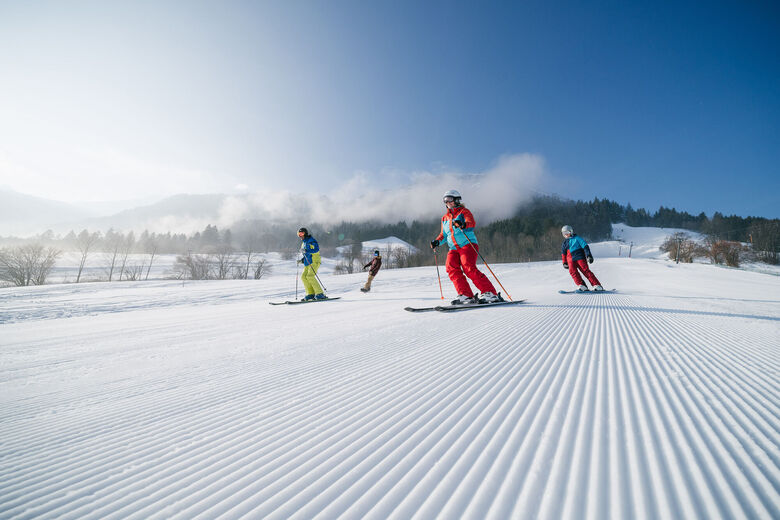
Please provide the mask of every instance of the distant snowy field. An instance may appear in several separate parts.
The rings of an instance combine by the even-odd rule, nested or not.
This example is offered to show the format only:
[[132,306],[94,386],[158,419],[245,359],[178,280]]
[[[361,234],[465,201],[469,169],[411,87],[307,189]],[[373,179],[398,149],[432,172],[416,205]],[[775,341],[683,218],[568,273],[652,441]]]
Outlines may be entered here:
[[[526,300],[525,305],[450,313],[409,314],[402,307],[441,303],[435,267],[380,271],[369,294],[359,292],[366,273],[332,276],[335,260],[327,259],[320,275],[330,294],[343,297],[339,301],[278,307],[266,303],[295,297],[295,263],[279,261],[269,278],[246,281],[154,281],[75,284],[0,289],[0,518],[326,518],[593,518],[780,518],[780,275],[700,264],[673,264],[658,251],[658,244],[672,231],[622,227],[621,240],[592,245],[595,273],[614,294],[560,295],[557,289],[574,287],[559,261],[490,265],[513,298]],[[450,280],[442,279],[446,299],[455,297]]]
[[[132,254],[127,257],[126,266],[131,267],[138,266],[142,274],[141,280],[156,280],[177,278],[174,267],[175,262],[178,255],[172,254],[156,255],[152,260],[149,254]],[[82,255],[77,252],[66,252],[60,257],[48,279],[48,283],[73,283],[77,280],[78,270]],[[81,281],[107,281],[112,259],[110,255],[100,252],[95,252],[88,255],[81,277]],[[362,242],[363,253],[368,256],[378,249],[383,256],[399,249],[414,253],[417,249],[409,244],[395,237],[386,238]],[[279,253],[253,254],[253,261],[264,258],[277,272],[281,266],[281,272],[288,274],[291,268],[295,269],[296,264],[295,259],[284,260]],[[323,270],[332,269],[336,265],[336,261],[332,259],[324,259]],[[121,262],[116,264],[113,274],[113,281],[119,281]],[[350,245],[337,248],[338,254],[345,255],[348,251]],[[241,257],[240,252],[235,255]],[[152,265],[148,267],[151,259]]]
[[[686,233],[696,240],[703,239],[700,235],[683,229],[635,228],[621,224],[613,224],[613,240],[591,244],[592,252],[599,258],[620,258],[625,257],[653,259],[667,259],[668,255],[660,251],[659,247],[667,237],[678,231]],[[177,255],[171,254],[156,255],[153,260],[151,269],[148,268],[150,257],[144,254],[131,254],[127,261],[127,266],[141,266],[144,279],[148,270],[148,280],[159,280],[176,278],[174,266]],[[67,252],[59,259],[48,280],[49,283],[72,283],[76,280],[81,253]],[[82,281],[107,281],[110,260],[109,255],[99,252],[89,253],[82,275]],[[369,255],[378,249],[386,257],[388,252],[399,249],[416,252],[416,248],[394,236],[363,242],[362,247],[365,255]],[[295,260],[283,260],[278,253],[259,254],[256,258],[265,258],[272,267],[273,275],[281,274],[291,276],[296,266]],[[761,263],[755,264],[745,263],[740,269],[780,275],[780,266],[772,266]],[[332,273],[338,260],[325,258],[321,274]],[[336,248],[341,255],[346,254],[348,246]],[[118,265],[113,275],[113,281],[119,280],[119,270]]]

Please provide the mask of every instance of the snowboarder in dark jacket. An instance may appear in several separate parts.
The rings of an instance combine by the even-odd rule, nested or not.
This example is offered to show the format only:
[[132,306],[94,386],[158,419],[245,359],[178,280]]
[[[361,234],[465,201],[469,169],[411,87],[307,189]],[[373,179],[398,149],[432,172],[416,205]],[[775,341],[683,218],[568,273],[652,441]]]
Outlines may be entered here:
[[365,284],[361,289],[362,292],[366,292],[370,291],[372,282],[381,267],[382,259],[379,250],[375,250],[373,254],[373,258],[370,262],[363,266],[363,270],[369,268],[369,275],[367,280]]
[[581,271],[592,285],[594,290],[598,292],[604,290],[599,281],[589,267],[587,263],[592,263],[594,260],[588,245],[585,240],[574,233],[572,226],[564,225],[561,230],[564,239],[561,250],[562,259],[564,268],[568,269],[571,276],[578,287],[577,290],[585,293],[588,289],[578,271]]

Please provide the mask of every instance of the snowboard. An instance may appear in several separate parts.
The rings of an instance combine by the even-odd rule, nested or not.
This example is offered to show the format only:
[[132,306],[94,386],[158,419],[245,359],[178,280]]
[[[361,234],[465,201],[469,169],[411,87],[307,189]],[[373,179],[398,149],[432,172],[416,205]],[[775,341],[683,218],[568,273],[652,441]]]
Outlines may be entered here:
[[587,290],[589,291],[567,290],[559,290],[558,292],[561,294],[592,294],[609,293],[613,293],[617,291],[617,289],[611,289],[609,290],[599,291]]
[[336,300],[340,299],[340,297],[326,297],[328,298],[318,300],[298,301],[293,301],[273,302],[269,302],[269,304],[274,305],[286,305],[305,304],[323,302],[329,301]]
[[498,306],[518,304],[525,302],[525,300],[516,300],[514,301],[502,301],[490,303],[465,304],[459,305],[451,305],[428,307],[421,308],[405,307],[405,310],[411,312],[427,312],[431,311],[446,312],[453,312]]

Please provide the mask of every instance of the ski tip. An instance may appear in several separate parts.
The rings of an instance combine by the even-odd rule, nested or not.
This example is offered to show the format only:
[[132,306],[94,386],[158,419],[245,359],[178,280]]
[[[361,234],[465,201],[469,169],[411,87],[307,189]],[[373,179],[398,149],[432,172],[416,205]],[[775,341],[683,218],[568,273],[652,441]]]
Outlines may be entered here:
[[436,307],[427,307],[419,308],[409,307],[405,307],[404,310],[409,312],[418,313],[423,312],[434,311]]

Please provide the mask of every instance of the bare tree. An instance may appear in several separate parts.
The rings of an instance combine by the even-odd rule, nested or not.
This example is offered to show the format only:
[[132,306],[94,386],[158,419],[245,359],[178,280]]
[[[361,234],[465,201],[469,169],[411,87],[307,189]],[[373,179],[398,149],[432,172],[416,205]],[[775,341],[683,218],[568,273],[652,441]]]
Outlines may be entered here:
[[334,271],[337,274],[351,274],[355,272],[355,261],[361,261],[362,255],[362,242],[355,242],[348,246],[346,253],[346,257],[337,264]]
[[272,269],[271,266],[265,258],[261,258],[261,259],[257,261],[254,265],[254,279],[261,279],[265,275],[271,272]]
[[112,281],[113,276],[119,254],[120,248],[124,238],[122,234],[116,232],[112,229],[108,229],[104,238],[104,243],[107,249],[106,260],[106,268],[109,282]]
[[409,267],[410,265],[411,250],[402,247],[398,247],[391,249],[388,246],[388,256],[390,260],[391,267],[402,268]]
[[228,279],[234,270],[235,264],[235,256],[233,253],[233,247],[225,245],[217,249],[217,251],[210,256],[209,261],[213,266],[213,273],[215,278],[221,280]]
[[679,261],[687,263],[692,263],[695,257],[700,254],[701,248],[687,233],[681,232],[676,232],[666,238],[659,249],[669,254],[670,259],[674,260],[679,263]]
[[122,263],[120,273],[120,281],[121,281],[126,269],[127,263],[128,258],[134,247],[136,242],[134,233],[130,231],[123,241],[122,244]]
[[719,264],[725,264],[732,267],[739,267],[740,263],[740,254],[743,248],[742,244],[737,242],[721,240],[713,236],[708,236],[706,240],[706,251],[712,263]]
[[145,261],[140,264],[132,264],[125,267],[123,271],[125,280],[130,281],[137,281],[141,279],[145,266]]
[[210,273],[210,263],[207,255],[199,255],[189,252],[185,255],[178,255],[174,263],[173,269],[179,279],[184,278],[194,280],[204,280],[209,279]]
[[[244,266],[237,268],[238,278],[247,279],[251,270],[252,261],[254,257],[260,249],[261,245],[261,240],[259,234],[255,232],[251,232],[242,242],[242,246],[245,252],[246,262]],[[261,262],[265,265],[265,260],[260,260],[258,264]],[[255,280],[260,277],[255,276]]]
[[[190,251],[185,255],[177,256],[173,267],[177,278],[183,278],[195,280],[246,278],[244,271],[246,265],[242,262],[236,262],[237,258],[230,246],[223,246],[215,252],[207,254],[194,254]],[[262,260],[259,266],[255,266],[256,277],[260,277],[271,269]]]
[[336,275],[348,274],[349,273],[347,264],[345,261],[341,260],[334,267],[334,271],[332,272]]
[[77,248],[81,253],[81,257],[76,282],[79,283],[87,258],[90,252],[100,239],[100,232],[89,233],[85,228],[76,238],[75,243]]
[[717,251],[716,255],[722,257],[725,264],[731,267],[739,267],[740,263],[740,254],[743,246],[740,243],[731,241],[719,241],[712,245]]
[[45,247],[39,244],[31,244],[8,249],[0,249],[0,280],[12,283],[17,286],[40,285],[44,284],[55,263],[61,252],[51,247]]
[[750,229],[749,237],[755,251],[759,260],[771,264],[776,264],[780,263],[780,220],[774,219],[775,220],[760,221],[753,224]]
[[158,242],[155,238],[150,238],[144,242],[143,246],[145,251],[150,255],[149,263],[146,271],[145,280],[148,280],[149,275],[151,270],[155,255],[159,246]]

